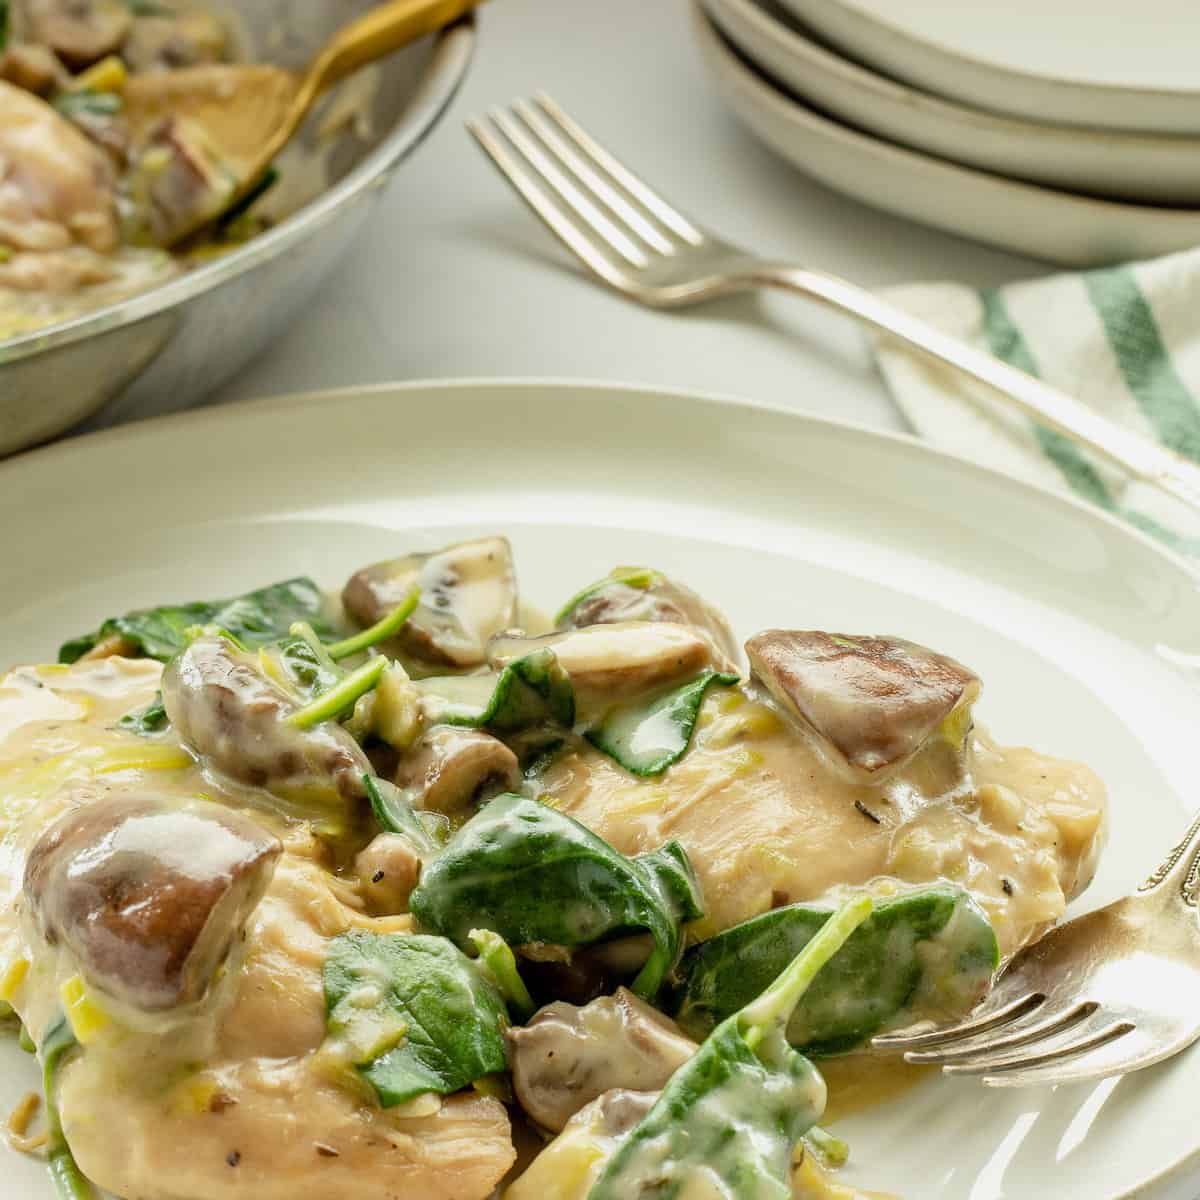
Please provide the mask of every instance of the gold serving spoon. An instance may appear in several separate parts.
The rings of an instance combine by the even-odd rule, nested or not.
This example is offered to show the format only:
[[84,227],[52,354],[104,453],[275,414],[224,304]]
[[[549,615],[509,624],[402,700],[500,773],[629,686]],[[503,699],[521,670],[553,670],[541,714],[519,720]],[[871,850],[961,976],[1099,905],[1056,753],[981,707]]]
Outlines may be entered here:
[[[388,0],[337,31],[301,73],[268,64],[213,64],[129,77],[122,90],[124,114],[136,144],[166,116],[181,120],[203,134],[207,156],[220,164],[233,180],[223,210],[243,196],[263,178],[278,154],[293,136],[320,95],[357,70],[446,25],[475,7],[481,0]],[[219,214],[199,211],[194,224],[175,224],[168,238],[172,244],[190,236]]]

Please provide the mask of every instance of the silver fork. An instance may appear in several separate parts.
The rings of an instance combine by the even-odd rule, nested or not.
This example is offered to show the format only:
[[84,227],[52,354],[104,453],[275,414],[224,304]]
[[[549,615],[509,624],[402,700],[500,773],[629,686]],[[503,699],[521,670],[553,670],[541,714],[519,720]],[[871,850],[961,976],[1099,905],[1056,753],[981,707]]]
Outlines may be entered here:
[[908,1062],[941,1066],[946,1073],[982,1076],[985,1083],[997,1086],[1053,1085],[1101,1078],[1144,1068],[1178,1053],[1200,1037],[1200,817],[1183,840],[1134,895],[1063,924],[1014,958],[986,1003],[970,1019],[956,1026],[924,1032],[881,1035],[872,1040],[877,1052],[902,1053]]
[[874,330],[906,344],[994,389],[1036,420],[1074,439],[1134,476],[1148,481],[1200,510],[1200,469],[1167,449],[1096,414],[1074,398],[938,330],[855,285],[831,275],[754,256],[693,222],[605,149],[548,96],[516,101],[508,111],[494,110],[484,119],[468,122],[470,132],[532,210],[593,274],[623,295],[654,308],[683,307],[741,291],[773,286],[803,295],[856,318]]

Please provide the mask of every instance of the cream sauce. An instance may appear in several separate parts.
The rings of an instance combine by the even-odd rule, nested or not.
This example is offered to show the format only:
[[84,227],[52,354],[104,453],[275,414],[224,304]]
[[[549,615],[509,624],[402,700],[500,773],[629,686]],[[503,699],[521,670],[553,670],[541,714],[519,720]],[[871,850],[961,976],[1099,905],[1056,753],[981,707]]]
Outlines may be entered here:
[[[138,1018],[91,992],[99,1025],[62,1071],[59,1099],[68,1136],[82,1170],[115,1194],[182,1200],[284,1200],[305,1189],[330,1200],[357,1200],[367,1185],[387,1194],[483,1200],[516,1160],[508,1117],[498,1100],[468,1092],[413,1109],[383,1111],[355,1089],[326,1053],[322,974],[326,939],[353,926],[396,931],[412,927],[410,917],[372,917],[358,877],[336,873],[333,860],[352,865],[355,846],[332,851],[309,820],[266,792],[203,770],[172,733],[146,739],[114,727],[120,716],[149,702],[161,680],[158,663],[111,658],[61,666],[19,668],[0,680],[0,985],[36,1041],[60,1012],[59,986],[79,968],[39,941],[22,912],[21,878],[30,845],[68,806],[94,804],[114,788],[138,787],[181,798],[209,798],[250,814],[285,846],[273,879],[222,977],[201,1006],[159,1022]],[[977,730],[962,751],[939,738],[887,780],[861,785],[832,770],[818,744],[795,727],[766,694],[752,685],[708,693],[691,751],[657,780],[636,780],[591,748],[573,749],[551,764],[538,782],[546,800],[581,820],[625,853],[636,854],[676,837],[687,849],[704,888],[708,914],[691,932],[700,938],[786,902],[832,897],[848,887],[868,885],[882,895],[912,883],[948,878],[969,888],[988,911],[1006,955],[1038,936],[1090,877],[1104,832],[1104,788],[1090,770],[1024,749],[1001,748]],[[508,1191],[509,1200],[583,1198],[617,1141],[584,1109]],[[827,1121],[901,1093],[919,1074],[862,1059],[826,1065],[832,1092]],[[796,1200],[848,1200],[865,1195],[832,1182],[806,1157],[796,1175]]]
[[84,1173],[114,1194],[170,1200],[290,1200],[305,1190],[329,1200],[357,1200],[366,1192],[462,1200],[487,1197],[514,1160],[508,1115],[498,1100],[469,1093],[447,1098],[424,1116],[381,1110],[319,1052],[326,1036],[322,975],[326,939],[353,926],[390,930],[409,928],[410,919],[368,917],[356,881],[331,874],[326,848],[307,822],[285,815],[268,794],[205,774],[171,735],[147,739],[113,728],[117,718],[151,700],[161,675],[158,663],[111,658],[62,667],[20,668],[0,681],[0,858],[0,981],[20,959],[32,963],[8,998],[37,1042],[59,1014],[59,985],[78,969],[38,940],[21,914],[20,885],[26,851],[67,805],[95,803],[112,788],[134,786],[181,798],[207,797],[245,811],[282,840],[285,854],[222,979],[202,1006],[166,1022],[139,1020],[91,990],[87,998],[101,1013],[100,1026],[63,1068],[58,1099],[70,1144]]
[[660,778],[638,781],[591,747],[572,750],[551,764],[539,782],[546,801],[587,825],[626,854],[639,854],[673,838],[682,842],[700,877],[708,913],[691,932],[696,941],[785,903],[813,900],[870,882],[885,895],[898,884],[948,880],[968,888],[986,909],[1006,957],[1033,940],[1063,914],[1067,900],[1089,882],[1105,829],[1105,791],[1089,768],[1022,749],[1001,748],[977,729],[961,762],[947,747],[934,744],[884,783],[855,784],[830,768],[817,745],[792,725],[767,695],[752,685],[735,690],[713,690],[706,697],[691,750]]

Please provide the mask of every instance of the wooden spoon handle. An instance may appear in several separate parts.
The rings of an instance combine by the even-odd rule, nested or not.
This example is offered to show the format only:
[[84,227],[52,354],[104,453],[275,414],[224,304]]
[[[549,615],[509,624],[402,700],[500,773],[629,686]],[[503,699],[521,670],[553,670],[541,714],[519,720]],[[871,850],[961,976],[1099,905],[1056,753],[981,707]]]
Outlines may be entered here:
[[308,74],[317,92],[324,91],[361,67],[443,27],[475,7],[481,0],[391,0],[372,9],[339,31],[326,46]]

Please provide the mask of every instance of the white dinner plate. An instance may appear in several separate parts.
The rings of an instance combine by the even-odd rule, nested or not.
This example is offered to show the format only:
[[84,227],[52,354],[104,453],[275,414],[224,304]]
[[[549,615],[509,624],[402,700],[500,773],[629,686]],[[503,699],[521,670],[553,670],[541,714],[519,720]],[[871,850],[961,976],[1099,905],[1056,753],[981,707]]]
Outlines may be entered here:
[[1022,120],[961,105],[910,87],[838,55],[812,37],[773,0],[703,0],[709,15],[737,48],[767,74],[795,94],[838,119],[895,142],[963,164],[1052,187],[1128,200],[1173,205],[1200,205],[1200,138],[1090,129]]
[[1011,0],[1001,4],[954,0],[782,0],[789,9],[826,40],[849,55],[917,86],[980,107],[1025,118],[1096,127],[1194,135],[1200,127],[1200,76],[1196,64],[1196,48],[1200,40],[1200,6],[1193,0]]
[[[1093,907],[1131,889],[1177,840],[1196,801],[1194,744],[1200,721],[1200,578],[1141,535],[1076,502],[1039,491],[918,443],[781,410],[629,387],[518,382],[395,385],[187,414],[63,443],[0,465],[0,662],[52,659],[60,640],[130,606],[223,595],[306,571],[332,589],[363,563],[489,531],[512,537],[523,595],[547,610],[616,563],[650,563],[684,580],[726,609],[741,635],[777,625],[903,635],[959,657],[986,681],[978,716],[1002,739],[1085,760],[1107,780],[1112,798],[1112,841],[1085,904]],[[1200,1046],[1171,1062],[1116,1082],[1039,1091],[992,1091],[975,1082],[930,1076],[906,1096],[838,1126],[853,1146],[850,1180],[913,1200],[1194,1200],[1200,1160]],[[1,1200],[50,1200],[41,1166],[0,1147]],[[0,1044],[0,1108],[37,1083],[33,1062],[10,1041]]]
[[1102,200],[1011,180],[908,149],[840,123],[781,90],[751,67],[714,27],[697,0],[693,20],[703,54],[726,101],[747,126],[777,153],[826,185],[889,212],[977,240],[1071,267],[1095,267],[1188,249],[1200,244],[1200,209],[1164,208]]

